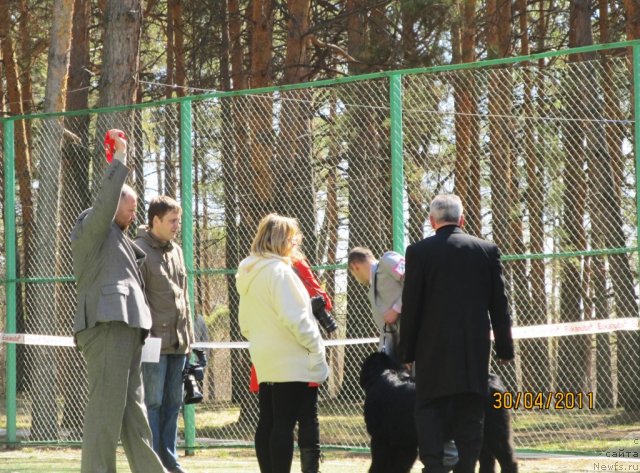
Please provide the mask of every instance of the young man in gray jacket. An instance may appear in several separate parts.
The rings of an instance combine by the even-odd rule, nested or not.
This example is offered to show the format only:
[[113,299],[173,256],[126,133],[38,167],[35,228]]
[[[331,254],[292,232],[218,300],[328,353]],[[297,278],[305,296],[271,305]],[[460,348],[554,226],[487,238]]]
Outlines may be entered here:
[[359,283],[368,286],[368,296],[374,320],[380,332],[380,349],[393,358],[398,359],[397,347],[399,342],[399,327],[402,308],[402,295],[404,280],[404,257],[398,253],[389,251],[383,254],[380,260],[376,260],[369,248],[357,247],[348,252],[348,268],[352,275]]
[[129,171],[126,165],[126,141],[119,136],[120,130],[110,130],[109,134],[115,142],[115,157],[107,168],[93,206],[80,214],[70,236],[72,248],[74,274],[77,281],[77,305],[74,323],[75,340],[86,361],[89,392],[89,397],[85,412],[81,464],[81,473],[116,473],[116,448],[120,437],[133,473],[160,473],[165,471],[151,444],[151,435],[142,393],[141,358],[142,346],[151,326],[151,316],[144,296],[142,277],[139,269],[146,255],[125,233],[135,217],[137,199],[134,191],[124,183]]
[[136,242],[147,255],[145,263],[141,269],[152,318],[151,336],[161,338],[161,355],[158,363],[146,363],[142,365],[146,404],[153,437],[153,447],[167,470],[171,473],[185,473],[178,463],[177,442],[177,423],[183,399],[183,388],[182,373],[194,338],[189,303],[186,270],[181,248],[173,242],[181,225],[181,208],[175,200],[166,196],[157,196],[150,201],[147,214],[148,225],[139,227]]

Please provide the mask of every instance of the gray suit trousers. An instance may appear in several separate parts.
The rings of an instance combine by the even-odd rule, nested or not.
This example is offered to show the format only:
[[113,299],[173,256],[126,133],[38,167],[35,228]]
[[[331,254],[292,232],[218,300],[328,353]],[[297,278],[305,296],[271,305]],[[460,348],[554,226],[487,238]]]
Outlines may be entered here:
[[147,419],[141,373],[142,334],[140,328],[133,328],[122,322],[98,323],[95,327],[81,331],[76,334],[78,346],[86,360],[89,392],[89,397],[85,413],[82,449],[81,473],[116,473],[116,449],[119,438],[121,438],[132,473],[165,473],[164,469],[152,446],[152,435]]

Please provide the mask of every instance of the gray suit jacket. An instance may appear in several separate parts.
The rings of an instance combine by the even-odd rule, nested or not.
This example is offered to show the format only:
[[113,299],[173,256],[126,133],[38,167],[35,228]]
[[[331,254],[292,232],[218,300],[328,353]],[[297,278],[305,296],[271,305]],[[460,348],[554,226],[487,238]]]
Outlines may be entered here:
[[380,348],[392,356],[395,356],[399,341],[400,319],[392,326],[386,329],[396,333],[384,333],[385,328],[384,313],[394,306],[400,313],[402,306],[402,296],[404,281],[404,257],[396,252],[385,252],[378,263],[372,266],[372,276],[368,294],[374,320],[380,332]]
[[404,257],[398,253],[392,252],[387,252],[381,257],[380,261],[372,266],[372,278],[368,294],[375,323],[382,332],[384,324],[383,314],[395,305],[401,313],[402,299],[402,295],[404,280]]
[[144,293],[140,267],[146,255],[113,221],[117,208],[122,187],[129,171],[127,167],[115,158],[107,169],[93,207],[81,212],[70,235],[72,247],[74,276],[76,277],[78,294],[74,325],[74,334],[82,330],[93,327],[99,322],[119,321],[127,323],[131,327],[149,330],[153,324]]

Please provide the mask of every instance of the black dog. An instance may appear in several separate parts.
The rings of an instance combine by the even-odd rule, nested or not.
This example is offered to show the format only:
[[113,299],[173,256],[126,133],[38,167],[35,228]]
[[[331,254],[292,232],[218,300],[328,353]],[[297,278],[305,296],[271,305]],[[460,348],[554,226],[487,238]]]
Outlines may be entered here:
[[[361,369],[359,382],[365,393],[364,416],[367,430],[371,437],[371,447],[372,463],[368,473],[408,473],[417,458],[417,438],[414,415],[415,395],[415,382],[402,365],[383,353],[377,352],[366,357]],[[506,410],[493,408],[493,392],[504,392],[505,388],[497,375],[489,374],[489,391],[485,413],[484,436],[480,460],[480,473],[493,473],[495,469],[495,459],[499,462],[502,473],[517,473],[517,463],[514,457],[510,413]]]

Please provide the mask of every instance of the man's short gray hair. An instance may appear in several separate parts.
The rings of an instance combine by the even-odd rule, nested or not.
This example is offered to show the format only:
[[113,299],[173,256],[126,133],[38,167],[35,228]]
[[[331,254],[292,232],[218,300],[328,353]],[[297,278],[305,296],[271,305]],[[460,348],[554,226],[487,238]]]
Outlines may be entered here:
[[463,212],[463,207],[460,197],[454,194],[442,194],[436,196],[432,201],[430,205],[430,215],[436,223],[447,223],[458,224]]

